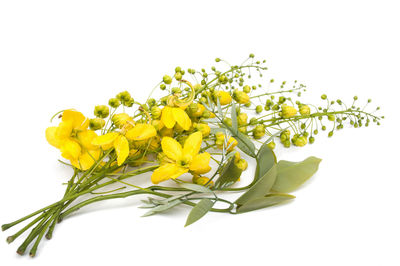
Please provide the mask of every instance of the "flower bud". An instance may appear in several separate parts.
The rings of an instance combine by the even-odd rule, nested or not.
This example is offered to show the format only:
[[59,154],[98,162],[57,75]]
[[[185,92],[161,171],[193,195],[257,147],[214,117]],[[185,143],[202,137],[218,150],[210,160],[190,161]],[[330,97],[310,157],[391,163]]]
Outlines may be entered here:
[[329,121],[335,121],[335,116],[331,114],[330,114],[327,116]]
[[247,132],[247,127],[246,126],[242,126],[238,128],[238,131],[244,134],[248,133]]
[[256,113],[258,114],[262,112],[263,111],[263,107],[261,105],[257,105],[255,111],[256,109]]
[[109,113],[109,107],[105,105],[97,105],[99,106],[95,106],[94,113],[95,116],[100,118],[104,118],[108,117]]
[[224,123],[230,127],[232,127],[232,119],[227,117],[223,120]]
[[283,143],[288,140],[290,139],[290,131],[288,130],[283,131],[280,135],[280,139],[282,143]]
[[242,91],[240,91],[236,89],[235,89],[233,93],[233,97],[237,103],[238,102],[240,104],[246,104],[250,102],[250,98],[248,94]]
[[243,88],[243,92],[248,93],[252,92],[251,91],[251,87],[247,85],[246,84]]
[[235,165],[240,169],[243,171],[245,171],[247,169],[248,165],[247,161],[244,159],[239,159],[238,162],[235,162]]
[[232,99],[232,98],[228,92],[224,91],[214,91],[213,96],[214,101],[217,102],[217,98],[218,98],[220,103],[222,106],[231,103]]
[[294,107],[286,105],[287,104],[283,104],[282,106],[282,110],[281,115],[283,118],[290,118],[295,116],[297,112],[297,111]]
[[301,136],[297,137],[294,141],[294,145],[300,147],[305,146],[307,143],[307,138],[304,136]]
[[173,83],[172,82],[172,78],[170,76],[166,75],[164,75],[163,78],[163,82],[168,85],[169,84]]
[[207,187],[208,186],[212,187],[213,185],[213,181],[208,181],[211,180],[207,177],[198,175],[194,174],[196,175],[193,175],[192,182],[199,185],[205,186],[207,183]]
[[131,100],[132,98],[129,92],[128,91],[124,91],[119,93],[118,93],[116,97],[117,99],[121,101],[122,105],[123,104]]
[[133,121],[131,117],[128,114],[124,113],[120,113],[112,116],[112,121],[117,127],[121,127],[127,125],[129,123],[133,123]]
[[116,108],[118,108],[119,107],[121,103],[119,99],[115,98],[111,98],[108,103],[111,107]]
[[194,123],[193,128],[194,126],[195,130],[200,131],[202,134],[203,138],[207,137],[208,135],[209,137],[210,132],[210,128],[207,124],[203,123]]
[[237,117],[237,121],[239,126],[242,126],[247,124],[248,115],[245,113],[240,113]]
[[179,81],[180,80],[182,79],[182,75],[181,72],[177,72],[176,74],[175,72],[174,78]]
[[95,131],[96,130],[102,129],[104,127],[105,123],[104,119],[100,118],[94,118],[89,120],[89,125],[90,129]]
[[306,116],[306,115],[310,115],[311,111],[309,106],[307,105],[303,105],[301,106],[299,111],[301,115]]
[[155,106],[154,105],[151,109],[151,114],[153,119],[159,119],[161,116],[162,111],[159,107]]
[[253,136],[255,139],[259,139],[263,137],[265,134],[265,129],[264,125],[258,125],[254,127],[253,132]]
[[234,157],[234,162],[237,163],[241,158],[241,157],[239,152],[235,152]]
[[272,141],[268,143],[267,145],[272,151],[276,146],[276,145],[274,141]]

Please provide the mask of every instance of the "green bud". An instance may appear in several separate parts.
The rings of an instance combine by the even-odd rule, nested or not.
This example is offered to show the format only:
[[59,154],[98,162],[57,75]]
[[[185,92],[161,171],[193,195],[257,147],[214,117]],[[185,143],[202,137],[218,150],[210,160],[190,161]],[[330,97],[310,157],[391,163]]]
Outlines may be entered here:
[[333,131],[331,131],[328,133],[328,137],[332,137],[333,135]]
[[181,67],[177,66],[175,69],[175,73],[181,72],[182,68],[181,70]]
[[108,117],[109,113],[109,107],[105,105],[97,105],[99,106],[95,106],[94,113],[95,116],[100,118],[104,118]]
[[300,136],[296,138],[294,142],[294,145],[300,147],[305,146],[307,143],[307,138],[304,136]]
[[215,61],[216,62],[220,62],[222,60],[220,58],[216,58]]
[[248,93],[252,92],[251,91],[251,87],[247,85],[246,84],[243,88],[243,92]]
[[180,88],[176,87],[173,87],[171,90],[172,94],[181,93],[182,92]]
[[90,129],[95,131],[100,129],[104,127],[105,123],[104,119],[100,118],[94,118],[89,120],[89,125]]
[[119,99],[115,98],[111,98],[108,103],[111,107],[116,108],[118,108],[119,107],[121,103]]
[[329,121],[335,121],[335,116],[331,114],[330,114],[327,116]]
[[255,139],[259,139],[263,137],[265,134],[265,129],[264,125],[258,125],[254,127],[253,132],[253,136]]
[[175,79],[179,81],[180,80],[182,79],[182,74],[179,72],[174,75]]
[[256,113],[258,114],[262,112],[263,108],[261,105],[257,105],[256,108]]
[[276,145],[274,141],[272,141],[268,143],[267,145],[272,151],[276,146]]
[[160,88],[161,90],[165,90],[166,89],[166,85],[164,84],[160,84]]
[[232,119],[230,118],[225,118],[223,121],[224,123],[230,127],[232,127]]
[[309,106],[307,105],[302,105],[299,110],[300,114],[304,116],[310,115],[310,113],[311,111]]
[[322,96],[321,94],[321,99],[326,100],[327,99],[327,95],[323,94]]
[[315,138],[311,136],[310,138],[309,136],[309,143],[312,144],[315,142]]
[[171,84],[172,82],[172,78],[170,76],[166,75],[164,75],[163,78],[163,82],[166,84]]
[[151,109],[151,114],[154,120],[155,119],[159,119],[161,117],[161,113],[162,111],[159,107],[155,106],[154,105]]
[[257,118],[254,117],[250,119],[249,124],[252,125],[256,125],[258,121]]

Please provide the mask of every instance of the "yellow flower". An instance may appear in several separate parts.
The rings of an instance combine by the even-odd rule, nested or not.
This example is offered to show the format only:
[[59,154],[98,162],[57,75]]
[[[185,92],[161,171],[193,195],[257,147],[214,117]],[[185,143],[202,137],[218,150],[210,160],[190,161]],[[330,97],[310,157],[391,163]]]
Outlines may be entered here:
[[232,98],[228,92],[222,91],[215,91],[213,96],[214,96],[216,102],[216,98],[219,98],[220,103],[222,106],[225,105],[230,104],[232,100]]
[[293,117],[297,114],[297,110],[292,106],[289,106],[285,104],[282,104],[282,109],[281,116],[284,118],[289,118]]
[[[217,132],[215,136],[216,136],[216,140],[215,143],[218,149],[223,149],[224,144],[225,140],[225,134],[222,132]],[[227,151],[232,151],[234,148],[238,143],[236,139],[232,137],[231,136],[228,140],[227,145]]]
[[189,130],[189,129],[191,125],[191,121],[189,117],[185,111],[178,107],[165,106],[162,110],[161,119],[162,124],[167,128],[172,128],[174,127],[176,123],[180,126],[185,130]]
[[96,146],[101,146],[103,150],[107,150],[113,147],[117,155],[117,159],[118,167],[124,163],[130,152],[129,149],[129,144],[128,140],[140,141],[148,139],[152,137],[156,136],[156,132],[155,128],[151,125],[147,124],[136,124],[134,127],[125,132],[122,129],[122,132],[111,132],[97,137],[92,140],[92,144]]
[[89,125],[89,120],[80,112],[71,109],[69,110],[65,110],[62,115],[62,120],[57,127],[50,127],[46,129],[46,138],[49,143],[60,150],[62,156],[70,161],[72,165],[81,170],[87,170],[97,161],[100,156],[100,150],[95,146],[91,145],[91,141],[98,135],[93,131],[87,129]]
[[194,132],[186,140],[183,147],[174,139],[169,137],[164,137],[161,142],[162,149],[167,157],[162,161],[166,162],[153,172],[151,179],[153,183],[157,184],[160,182],[170,179],[175,179],[185,173],[190,172],[193,174],[203,174],[209,172],[211,169],[209,162],[211,157],[209,153],[206,152],[199,154],[202,141],[202,132]]

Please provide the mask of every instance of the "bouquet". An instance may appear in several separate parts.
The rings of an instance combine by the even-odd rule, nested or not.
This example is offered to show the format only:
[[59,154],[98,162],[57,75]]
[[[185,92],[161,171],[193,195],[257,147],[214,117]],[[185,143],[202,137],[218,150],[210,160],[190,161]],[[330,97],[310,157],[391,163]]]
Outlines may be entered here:
[[[94,117],[90,118],[73,109],[62,110],[51,117],[57,124],[46,129],[45,135],[49,144],[60,150],[63,164],[73,169],[73,175],[66,184],[65,192],[61,199],[13,222],[1,226],[3,231],[23,222],[28,223],[6,239],[9,244],[30,229],[22,244],[17,249],[18,254],[23,255],[29,247],[30,256],[35,256],[39,245],[43,238],[51,239],[57,224],[79,209],[95,202],[146,194],[141,207],[148,210],[144,216],[165,212],[178,205],[187,205],[190,209],[185,226],[192,224],[204,216],[208,211],[232,214],[244,213],[272,206],[295,199],[291,194],[317,171],[321,158],[309,157],[299,162],[277,160],[274,149],[278,141],[286,148],[303,146],[314,143],[316,135],[326,131],[329,138],[346,123],[356,128],[379,122],[384,117],[373,114],[379,107],[371,112],[365,111],[371,99],[360,107],[356,106],[358,98],[354,97],[351,105],[347,105],[339,99],[333,100],[322,94],[322,106],[301,101],[301,96],[307,87],[295,81],[290,84],[284,81],[278,84],[272,79],[264,80],[263,75],[266,70],[265,60],[259,61],[251,54],[241,65],[231,65],[217,57],[216,63],[224,63],[225,67],[195,70],[176,67],[173,75],[165,75],[153,90],[160,89],[158,98],[149,97],[145,103],[137,102],[127,90],[108,100],[108,105],[94,106]],[[240,179],[242,172],[248,168],[248,159],[257,162],[254,177],[246,185],[242,185]],[[128,178],[150,172],[152,186],[143,187]],[[232,201],[224,198],[224,192],[238,192],[236,200]],[[107,189],[116,184],[121,184],[117,188]]]

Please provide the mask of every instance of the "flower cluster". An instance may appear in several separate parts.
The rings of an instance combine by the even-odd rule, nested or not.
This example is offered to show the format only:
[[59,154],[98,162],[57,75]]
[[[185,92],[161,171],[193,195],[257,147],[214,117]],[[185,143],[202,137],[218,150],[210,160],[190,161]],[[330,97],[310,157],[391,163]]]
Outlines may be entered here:
[[[181,204],[193,207],[187,219],[186,225],[193,223],[209,211],[232,213],[242,213],[274,205],[294,198],[289,193],[296,189],[316,172],[321,159],[310,157],[301,162],[278,161],[274,152],[277,140],[285,147],[300,147],[313,143],[319,132],[327,130],[330,138],[336,130],[344,128],[345,122],[354,127],[368,126],[371,122],[379,124],[382,117],[365,110],[371,99],[362,107],[356,107],[358,97],[354,97],[352,104],[348,106],[341,100],[329,100],[326,95],[322,95],[323,105],[319,106],[301,100],[302,93],[306,90],[306,86],[295,81],[290,85],[285,81],[277,85],[273,78],[264,79],[265,60],[257,61],[252,53],[242,65],[228,65],[222,69],[213,66],[208,70],[176,67],[172,74],[163,76],[157,86],[160,90],[157,99],[149,97],[145,103],[136,102],[129,92],[125,91],[108,100],[108,104],[95,106],[94,117],[90,118],[73,109],[63,110],[56,114],[61,120],[58,125],[47,128],[46,133],[47,141],[59,150],[69,166],[73,168],[74,174],[68,182],[65,195],[58,201],[1,228],[5,230],[32,217],[37,218],[6,240],[10,243],[32,226],[32,231],[18,249],[18,254],[23,254],[29,245],[34,242],[29,255],[34,256],[42,237],[51,238],[56,224],[75,211],[93,202],[142,194],[152,195],[144,203],[144,208],[150,208],[145,216],[165,211]],[[145,188],[134,182],[128,182],[129,177],[151,172],[149,179],[154,184]],[[256,164],[255,175],[252,180],[240,179],[242,172],[249,168],[248,160],[254,160]],[[223,191],[244,192],[237,200],[232,202],[221,197],[218,193]],[[105,190],[110,184],[122,184],[118,189]],[[76,202],[82,195],[95,195],[88,199]],[[213,207],[216,202],[227,204],[226,208]],[[226,61],[217,58],[215,62],[220,64]]]

